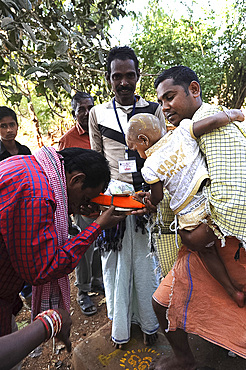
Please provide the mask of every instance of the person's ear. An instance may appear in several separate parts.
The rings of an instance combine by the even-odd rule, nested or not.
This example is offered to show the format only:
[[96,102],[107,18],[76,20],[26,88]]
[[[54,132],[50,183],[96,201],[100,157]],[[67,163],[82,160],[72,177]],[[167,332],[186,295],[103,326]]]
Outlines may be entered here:
[[110,84],[110,76],[108,72],[105,72],[105,77],[108,83]]
[[149,138],[147,136],[143,134],[139,134],[137,137],[138,140],[147,147],[148,145],[149,147]]
[[84,173],[80,172],[82,173],[73,174],[75,175],[71,174],[71,176],[69,180],[69,184],[71,187],[75,187],[79,186],[81,189],[84,183],[85,179],[85,177],[86,177]]
[[191,94],[191,96],[192,94],[194,98],[196,98],[200,96],[201,89],[200,88],[200,84],[196,81],[192,81],[189,86],[189,90]]
[[140,76],[140,69],[138,67],[137,74],[137,80],[139,80]]

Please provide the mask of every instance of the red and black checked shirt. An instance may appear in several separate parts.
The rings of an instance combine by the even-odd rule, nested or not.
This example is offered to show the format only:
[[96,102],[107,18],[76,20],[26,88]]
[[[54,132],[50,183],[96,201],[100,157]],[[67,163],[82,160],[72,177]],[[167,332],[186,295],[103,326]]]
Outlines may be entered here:
[[0,337],[11,332],[11,315],[17,313],[21,306],[19,295],[25,281],[33,285],[40,285],[69,273],[75,268],[82,256],[100,233],[101,229],[98,224],[93,223],[75,237],[69,240],[64,245],[58,246],[57,234],[54,224],[54,213],[56,205],[53,192],[49,185],[48,180],[42,168],[37,162],[33,156],[14,156],[0,163]]

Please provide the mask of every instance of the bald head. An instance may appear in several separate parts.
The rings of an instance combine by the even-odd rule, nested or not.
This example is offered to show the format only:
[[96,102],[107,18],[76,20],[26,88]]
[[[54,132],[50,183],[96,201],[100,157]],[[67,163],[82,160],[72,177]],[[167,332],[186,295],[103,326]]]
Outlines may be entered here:
[[165,133],[165,131],[159,119],[154,115],[147,113],[140,113],[133,116],[129,121],[129,126],[126,137],[126,141],[129,149],[133,150],[137,150],[139,154],[142,158],[146,158],[146,155],[144,153],[147,149],[158,141]]

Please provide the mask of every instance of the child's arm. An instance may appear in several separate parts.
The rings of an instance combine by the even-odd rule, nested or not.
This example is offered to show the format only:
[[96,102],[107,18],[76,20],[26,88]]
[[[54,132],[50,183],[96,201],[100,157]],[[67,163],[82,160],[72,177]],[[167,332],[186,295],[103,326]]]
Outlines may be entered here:
[[160,181],[159,181],[155,183],[150,185],[151,192],[150,199],[151,203],[156,206],[163,198],[163,183]]
[[206,118],[196,122],[194,122],[193,127],[193,134],[197,137],[198,137],[215,129],[226,125],[234,121],[243,121],[244,119],[244,115],[241,110],[237,109],[233,109],[229,110],[223,111]]

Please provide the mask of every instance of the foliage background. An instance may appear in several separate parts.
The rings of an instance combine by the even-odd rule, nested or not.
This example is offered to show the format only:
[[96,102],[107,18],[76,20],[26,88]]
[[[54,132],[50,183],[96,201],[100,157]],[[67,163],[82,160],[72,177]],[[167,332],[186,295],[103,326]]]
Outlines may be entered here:
[[117,43],[118,29],[113,40],[110,34],[110,25],[125,16],[131,16],[136,31],[129,41],[139,58],[142,75],[137,91],[147,99],[156,99],[153,82],[157,74],[165,68],[178,64],[187,65],[196,71],[201,81],[204,100],[210,102],[216,101],[229,107],[241,107],[245,103],[246,93],[246,39],[245,28],[246,6],[243,0],[234,0],[230,7],[222,7],[219,14],[215,13],[212,6],[206,9],[201,8],[200,17],[195,16],[194,9],[202,1],[179,1],[187,8],[186,15],[178,16],[161,5],[162,1],[150,0],[146,12],[129,12],[129,6],[133,1],[115,0],[51,0],[0,0],[0,69],[1,104],[10,106],[22,117],[27,119],[26,137],[33,137],[36,146],[48,142],[52,145],[56,143],[58,138],[73,124],[70,113],[71,96],[78,90],[89,92],[95,97],[96,104],[108,99],[111,93],[104,78],[106,56],[109,49]]

